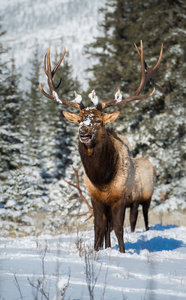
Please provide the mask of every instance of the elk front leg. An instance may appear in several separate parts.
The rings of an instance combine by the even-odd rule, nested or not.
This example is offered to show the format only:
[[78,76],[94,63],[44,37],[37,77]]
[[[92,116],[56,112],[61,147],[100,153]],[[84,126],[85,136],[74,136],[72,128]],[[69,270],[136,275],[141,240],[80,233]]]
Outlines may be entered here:
[[111,244],[110,233],[112,229],[112,216],[110,206],[107,206],[106,209],[106,213],[107,225],[105,235],[105,248],[111,248]]
[[111,241],[110,237],[111,227],[110,222],[107,218],[107,226],[105,234],[105,248],[110,248],[111,246]]
[[125,212],[125,206],[123,202],[119,203],[116,203],[112,209],[112,214],[113,228],[115,232],[117,239],[118,239],[119,251],[123,253],[125,252],[124,241],[123,233],[124,235],[123,227]]
[[105,209],[103,204],[95,200],[92,200],[93,209],[94,213],[94,234],[95,232],[94,247],[95,251],[96,251],[100,250],[103,246],[104,237],[105,235],[107,222],[106,221]]

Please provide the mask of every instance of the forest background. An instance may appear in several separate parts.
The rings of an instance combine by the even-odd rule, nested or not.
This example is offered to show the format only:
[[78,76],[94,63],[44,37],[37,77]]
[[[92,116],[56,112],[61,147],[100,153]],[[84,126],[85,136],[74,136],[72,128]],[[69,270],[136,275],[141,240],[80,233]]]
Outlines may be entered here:
[[[183,0],[173,1],[137,1],[113,0],[100,3],[103,8],[98,7],[96,0],[93,15],[98,17],[92,26],[96,28],[89,33],[91,37],[83,38],[82,47],[82,58],[78,58],[77,52],[71,60],[70,53],[73,49],[73,39],[71,38],[68,54],[58,72],[55,78],[56,82],[62,77],[62,83],[58,93],[68,100],[74,99],[74,90],[82,94],[86,104],[90,105],[87,96],[94,88],[100,100],[112,99],[119,86],[124,97],[129,96],[138,86],[140,75],[140,59],[133,45],[143,39],[145,58],[149,66],[153,66],[158,59],[161,43],[164,44],[163,56],[156,78],[158,84],[164,89],[166,97],[157,90],[151,99],[130,103],[119,109],[121,111],[120,116],[113,126],[117,131],[128,138],[133,148],[133,155],[147,157],[156,166],[157,176],[157,182],[151,208],[161,212],[186,210],[186,168],[185,137],[186,127],[185,123],[186,109],[185,103],[186,53],[186,41],[185,36],[186,20],[185,11],[186,5]],[[73,182],[76,178],[71,165],[80,166],[80,160],[77,148],[77,127],[73,124],[67,123],[61,114],[62,108],[50,100],[44,98],[39,89],[39,81],[46,87],[46,79],[43,74],[43,59],[46,52],[40,40],[33,34],[32,40],[34,44],[26,70],[21,66],[17,67],[14,55],[14,47],[5,41],[8,33],[7,19],[10,15],[1,15],[0,42],[0,160],[0,205],[1,221],[0,225],[3,236],[10,235],[14,236],[39,233],[44,230],[52,232],[56,232],[72,225],[77,219],[71,216],[86,211],[86,206],[77,200],[69,200],[69,197],[78,197],[76,190],[71,188],[63,179]],[[91,1],[66,1],[75,19],[75,9],[81,18],[83,10],[91,14]],[[54,35],[51,39],[52,49],[51,59],[54,66],[62,51],[68,36],[61,35],[56,48]],[[57,6],[62,5],[57,9],[67,21],[69,17],[63,8],[65,1],[55,1]],[[82,66],[86,69],[86,74],[83,79],[80,63],[82,60],[90,62]],[[43,20],[44,27],[54,11],[52,9],[47,18],[37,17]],[[23,7],[33,14],[31,1],[29,8],[25,5],[19,8],[20,15]],[[80,175],[83,194],[89,199],[83,186],[82,169]],[[74,24],[74,37],[77,25],[72,17],[70,21]],[[146,93],[152,88],[149,86],[142,92]],[[80,217],[77,221],[84,222],[84,217]],[[89,28],[87,23],[79,25]],[[60,28],[60,20],[55,20]],[[45,2],[39,1],[40,6]],[[26,17],[22,19],[27,23]]]

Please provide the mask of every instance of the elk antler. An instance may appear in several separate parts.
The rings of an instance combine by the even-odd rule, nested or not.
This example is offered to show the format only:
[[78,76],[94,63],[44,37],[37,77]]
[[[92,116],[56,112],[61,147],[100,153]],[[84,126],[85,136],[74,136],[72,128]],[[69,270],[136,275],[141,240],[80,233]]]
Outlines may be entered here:
[[134,100],[138,100],[145,99],[151,96],[155,92],[155,88],[154,88],[152,92],[147,95],[143,95],[139,96],[139,95],[146,83],[150,80],[152,83],[154,87],[157,87],[164,95],[162,88],[158,86],[155,82],[155,73],[160,63],[162,57],[163,49],[163,45],[162,43],[159,58],[157,63],[154,68],[149,68],[144,60],[143,49],[143,45],[142,41],[140,42],[141,48],[141,54],[136,44],[134,44],[139,55],[141,59],[141,80],[139,85],[137,89],[133,94],[133,95],[127,98],[122,100],[122,97],[119,90],[115,95],[115,99],[107,102],[101,103],[99,103],[99,107],[96,107],[100,110],[102,110],[108,107],[112,106],[121,105],[127,103]]
[[[159,66],[160,64],[163,52],[163,44],[161,44],[161,48],[159,57],[158,61],[154,67],[150,69],[144,59],[145,74],[145,78],[143,86],[150,80],[154,87],[155,87],[160,90],[161,93],[164,94],[164,92],[162,88],[155,83],[155,77],[156,73],[155,72]],[[135,47],[140,57],[143,55],[143,49],[142,40],[141,43],[141,54],[136,44],[134,44]],[[141,90],[140,86],[139,86],[135,93],[137,96],[141,91]]]
[[[48,85],[50,89],[51,93],[51,94],[46,93],[43,89],[40,82],[39,86],[41,91],[47,98],[52,99],[64,105],[78,108],[80,110],[84,108],[84,106],[81,101],[80,99],[82,98],[76,96],[78,95],[75,92],[75,102],[73,102],[65,100],[59,96],[56,92],[56,90],[59,86],[61,82],[61,78],[56,88],[53,82],[53,76],[54,76],[64,57],[65,56],[66,48],[64,49],[63,53],[58,62],[54,68],[52,72],[51,70],[50,55],[50,48],[49,46],[48,51],[44,58],[44,69],[45,73],[48,78]],[[46,62],[47,64],[47,69],[46,66]]]

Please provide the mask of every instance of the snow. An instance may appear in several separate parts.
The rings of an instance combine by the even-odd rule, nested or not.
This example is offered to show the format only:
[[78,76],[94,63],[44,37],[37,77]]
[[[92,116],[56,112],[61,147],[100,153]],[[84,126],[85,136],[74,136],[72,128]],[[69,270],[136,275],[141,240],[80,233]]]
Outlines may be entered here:
[[63,104],[63,102],[59,99],[58,95],[55,91],[51,92],[53,93],[53,96],[58,103]]
[[183,50],[182,50],[180,45],[178,44],[173,46],[172,46],[169,51],[171,52],[169,53],[174,53],[183,55]]
[[[89,113],[85,118],[84,120],[80,122],[79,126],[81,127],[82,126],[93,126],[93,122],[94,118],[95,117],[93,113]],[[87,107],[86,109],[85,107],[85,111],[89,111],[93,109],[91,107]]]
[[87,119],[81,122],[80,121],[80,125],[79,123],[80,127],[83,126],[88,126],[92,125],[92,121],[90,117],[87,117]]
[[89,95],[88,95],[91,100],[95,106],[98,105],[99,101],[98,96],[97,98],[96,93],[94,89]]
[[83,103],[82,102],[82,96],[80,94],[76,94],[75,92],[75,102],[79,104]]
[[[0,299],[20,299],[20,291],[23,299],[33,299],[38,292],[31,284],[37,286],[39,282],[49,296],[49,299],[61,299],[58,293],[65,293],[65,299],[126,299],[131,300],[142,299],[177,300],[186,299],[186,245],[185,241],[186,235],[186,226],[164,225],[158,224],[150,227],[149,231],[145,232],[140,227],[135,233],[131,233],[129,228],[127,227],[124,234],[125,240],[126,254],[121,254],[118,250],[118,245],[114,233],[112,233],[112,247],[98,252],[93,252],[93,230],[82,231],[76,233],[62,234],[57,236],[45,235],[20,238],[15,239],[11,238],[0,238],[1,251],[0,288]],[[90,297],[91,290],[94,298]],[[42,298],[39,292],[38,299]]]
[[118,90],[115,94],[115,99],[117,103],[121,102],[122,100],[122,93],[121,95],[120,90]]

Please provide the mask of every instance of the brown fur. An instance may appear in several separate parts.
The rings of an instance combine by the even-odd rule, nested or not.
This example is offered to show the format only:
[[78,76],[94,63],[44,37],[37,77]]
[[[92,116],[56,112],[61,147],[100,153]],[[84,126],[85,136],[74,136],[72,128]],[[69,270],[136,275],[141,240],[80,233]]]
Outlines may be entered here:
[[126,207],[130,207],[130,213],[131,231],[135,230],[139,204],[143,205],[143,213],[145,222],[146,230],[148,230],[148,210],[153,192],[155,181],[155,169],[147,159],[143,158],[133,158],[130,151],[131,147],[126,137],[119,135],[113,130],[105,128],[106,123],[115,121],[120,112],[115,112],[108,114],[104,114],[96,109],[86,108],[81,110],[79,115],[71,112],[63,112],[65,116],[69,121],[79,123],[79,151],[84,168],[84,180],[86,188],[91,198],[94,214],[94,224],[95,236],[94,247],[96,251],[103,247],[104,237],[105,239],[105,247],[111,247],[110,236],[110,232],[113,228],[117,237],[120,251],[124,253],[123,226]]
[[[95,109],[85,109],[80,111],[80,115],[68,112],[64,112],[65,117],[70,121],[77,122],[80,124],[79,131],[79,151],[85,172],[84,175],[84,180],[87,191],[91,197],[94,213],[94,222],[95,236],[94,247],[96,251],[103,247],[104,236],[105,238],[105,247],[111,247],[110,238],[110,231],[113,228],[117,237],[120,251],[124,253],[123,227],[126,204],[134,186],[135,174],[135,165],[134,160],[129,149],[129,144],[126,138],[116,134],[116,131],[105,129],[105,124],[109,122],[113,122],[119,114],[118,112],[103,115],[101,112]],[[88,143],[89,137],[92,137]]]

